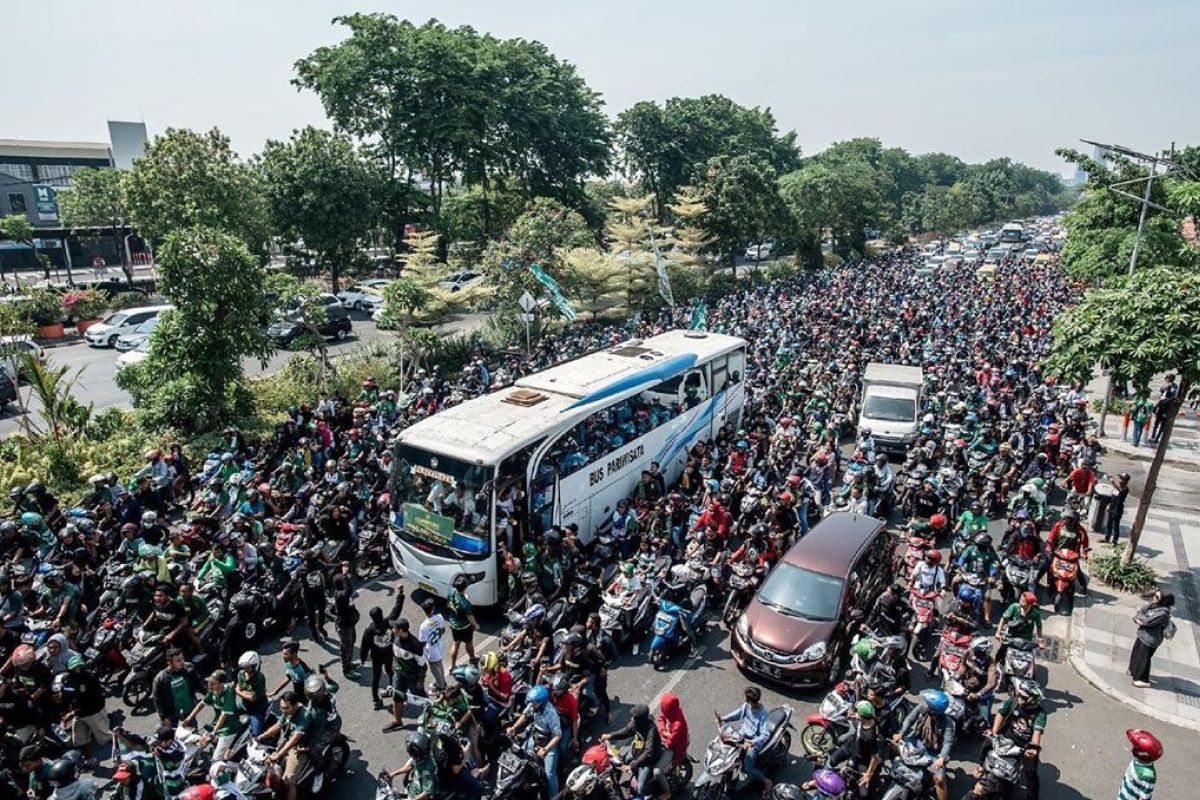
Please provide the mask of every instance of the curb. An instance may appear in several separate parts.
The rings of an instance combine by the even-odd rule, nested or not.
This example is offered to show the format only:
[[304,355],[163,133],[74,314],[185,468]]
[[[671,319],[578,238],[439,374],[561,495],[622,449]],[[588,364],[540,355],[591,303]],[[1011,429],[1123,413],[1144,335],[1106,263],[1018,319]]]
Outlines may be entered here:
[[1200,721],[1184,717],[1149,705],[1133,698],[1122,692],[1096,673],[1083,657],[1083,642],[1075,637],[1075,631],[1077,627],[1082,630],[1086,627],[1084,623],[1085,609],[1083,605],[1077,603],[1070,620],[1071,641],[1069,647],[1070,654],[1068,660],[1072,668],[1086,681],[1103,694],[1127,706],[1144,715],[1185,729],[1200,732]]
[[54,349],[83,343],[84,341],[82,334],[71,334],[59,339],[45,340],[34,338],[33,340],[44,349]]

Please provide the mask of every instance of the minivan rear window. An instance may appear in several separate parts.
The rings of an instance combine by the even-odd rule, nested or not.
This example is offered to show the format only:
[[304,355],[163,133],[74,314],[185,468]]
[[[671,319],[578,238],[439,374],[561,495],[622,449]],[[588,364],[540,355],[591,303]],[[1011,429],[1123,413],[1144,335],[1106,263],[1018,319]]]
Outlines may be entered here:
[[772,572],[758,593],[757,601],[787,616],[794,616],[817,621],[831,621],[837,618],[845,580],[831,576],[814,572],[787,562],[780,562]]

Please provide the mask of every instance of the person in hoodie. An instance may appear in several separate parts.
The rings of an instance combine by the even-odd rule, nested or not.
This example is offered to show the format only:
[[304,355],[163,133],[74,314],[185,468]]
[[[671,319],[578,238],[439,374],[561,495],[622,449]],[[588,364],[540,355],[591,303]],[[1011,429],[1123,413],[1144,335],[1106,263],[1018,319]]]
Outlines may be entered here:
[[372,673],[371,689],[375,708],[382,708],[383,704],[379,692],[379,686],[383,673],[388,677],[387,687],[394,682],[393,629],[394,622],[401,618],[405,596],[402,587],[397,591],[395,603],[390,613],[386,619],[381,608],[377,606],[370,609],[369,614],[370,622],[364,629],[360,644],[360,662],[364,665],[370,662]]
[[69,668],[69,662],[71,658],[80,654],[70,648],[66,635],[58,632],[49,638],[46,643],[38,652],[39,659],[46,665],[52,676],[67,672]]
[[1170,638],[1174,631],[1174,624],[1170,617],[1175,601],[1174,595],[1168,592],[1156,591],[1151,601],[1140,609],[1133,619],[1139,628],[1130,654],[1129,671],[1133,685],[1140,688],[1149,688],[1151,685],[1149,680],[1152,656],[1165,638]]
[[[664,752],[663,741],[658,728],[650,716],[649,707],[640,703],[632,708],[629,722],[620,730],[602,735],[601,740],[605,742],[612,741],[633,740],[628,766],[635,777],[636,785],[632,787],[635,792],[646,796],[654,778],[654,770]],[[664,787],[660,787],[661,794]]]
[[678,696],[668,691],[661,698],[657,726],[663,745],[663,751],[655,765],[654,774],[664,792],[660,797],[664,800],[670,796],[668,776],[674,765],[686,760],[689,741],[689,731],[687,721],[682,711]]

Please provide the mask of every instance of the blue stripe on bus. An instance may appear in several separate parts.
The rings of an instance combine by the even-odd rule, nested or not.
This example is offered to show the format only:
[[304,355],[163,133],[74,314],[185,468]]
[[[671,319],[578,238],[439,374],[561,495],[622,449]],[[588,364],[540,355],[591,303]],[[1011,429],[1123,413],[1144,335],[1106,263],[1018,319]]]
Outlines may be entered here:
[[563,411],[571,410],[603,400],[648,383],[658,383],[671,378],[691,368],[698,361],[696,353],[688,353],[675,356],[620,379],[583,397],[566,407]]
[[690,424],[677,435],[668,439],[655,460],[660,464],[665,465],[670,463],[678,452],[698,433],[706,426],[710,424],[716,410],[725,400],[726,390],[722,390],[707,402]]

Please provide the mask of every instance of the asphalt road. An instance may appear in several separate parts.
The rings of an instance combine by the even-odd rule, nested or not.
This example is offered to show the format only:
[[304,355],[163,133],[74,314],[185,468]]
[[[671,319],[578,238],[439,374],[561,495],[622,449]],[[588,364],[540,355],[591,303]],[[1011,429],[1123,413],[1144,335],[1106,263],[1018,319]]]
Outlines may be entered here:
[[[1045,629],[1050,645],[1040,656],[1039,676],[1046,687],[1046,706],[1050,711],[1041,769],[1042,797],[1048,800],[1075,800],[1114,797],[1129,758],[1124,729],[1143,726],[1154,731],[1165,744],[1166,754],[1159,764],[1159,782],[1155,800],[1182,800],[1196,796],[1194,787],[1200,784],[1200,745],[1195,734],[1140,715],[1095,690],[1066,663],[1070,630],[1069,617],[1051,617]],[[615,725],[623,724],[632,705],[646,702],[654,711],[663,692],[677,692],[691,727],[690,755],[700,761],[713,734],[712,712],[727,713],[740,703],[742,687],[755,681],[739,671],[729,655],[728,633],[717,622],[709,622],[700,653],[693,659],[676,658],[665,671],[655,670],[642,655],[625,653],[610,674],[610,693],[614,697]],[[335,645],[320,646],[307,639],[307,628],[301,623],[294,632],[302,641],[301,655],[310,665],[325,664],[341,683],[338,701],[352,745],[351,772],[340,781],[334,797],[371,798],[374,791],[374,775],[384,768],[394,769],[405,762],[404,744],[413,727],[411,720],[404,731],[385,734],[380,730],[390,719],[390,710],[374,710],[369,691],[369,670],[355,683],[341,679]],[[813,692],[794,692],[764,685],[764,701],[771,707],[788,702],[794,709],[793,747],[787,764],[772,775],[775,780],[799,782],[810,778],[811,766],[802,756],[798,741],[805,715],[815,712],[823,695]],[[955,752],[950,798],[964,798],[973,783],[969,776],[977,760],[979,740],[960,741]],[[360,587],[357,603],[365,621],[372,605],[390,610],[397,580],[388,576]],[[483,631],[476,635],[476,652],[491,650],[500,621],[482,616]],[[277,645],[262,649],[270,688],[282,678]],[[1106,458],[1105,470],[1129,470],[1140,480],[1146,463]],[[408,585],[405,612],[415,629],[423,615],[412,598],[415,587]],[[133,730],[149,730],[154,724],[151,717],[140,717],[127,721]],[[595,721],[582,736],[590,744],[606,727]],[[996,521],[992,532],[998,536],[1003,523]],[[747,792],[743,796],[749,800],[757,793]]]
[[[51,366],[67,366],[74,370],[81,369],[75,389],[76,398],[85,403],[92,402],[97,411],[112,407],[130,408],[130,396],[116,385],[116,359],[119,354],[115,349],[100,349],[79,343],[47,349],[47,363]],[[371,343],[392,341],[394,337],[390,332],[379,330],[367,316],[358,312],[350,312],[353,320],[353,335],[343,342],[329,341],[329,349],[332,355],[344,354]],[[296,352],[282,349],[271,357],[264,368],[258,361],[250,360],[245,361],[245,370],[250,376],[279,370]],[[20,430],[22,418],[19,404],[11,403],[0,415],[0,439]],[[481,326],[486,316],[479,314],[468,314],[442,326],[438,330],[448,333],[474,330]],[[31,398],[29,387],[22,387],[21,391],[32,414],[36,417],[39,406],[35,398]]]

